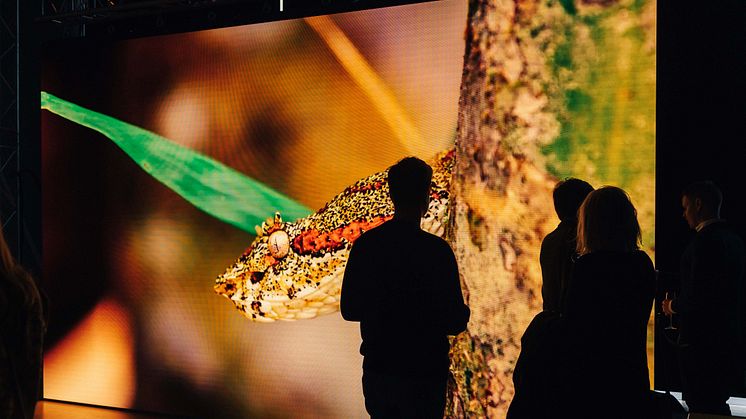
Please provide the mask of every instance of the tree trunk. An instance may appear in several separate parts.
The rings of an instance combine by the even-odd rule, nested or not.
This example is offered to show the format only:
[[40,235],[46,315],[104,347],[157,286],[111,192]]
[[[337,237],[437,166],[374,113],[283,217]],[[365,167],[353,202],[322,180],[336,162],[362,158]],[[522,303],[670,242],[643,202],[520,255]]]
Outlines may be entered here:
[[551,196],[554,180],[541,168],[539,147],[557,136],[559,122],[547,108],[547,95],[543,90],[547,78],[541,49],[530,33],[532,26],[543,25],[560,11],[541,5],[541,1],[471,0],[469,6],[465,59],[461,90],[456,148],[457,156],[452,185],[451,217],[447,236],[456,253],[462,277],[463,290],[472,315],[467,331],[456,338],[452,345],[452,379],[449,385],[447,417],[504,417],[513,394],[512,373],[520,348],[520,337],[533,315],[541,309],[539,251],[541,240],[556,224]]
[[[546,171],[549,164],[561,176],[576,174],[596,184],[615,183],[628,189],[641,202],[642,225],[652,232],[654,164],[655,2],[622,0],[469,0],[465,55],[460,98],[456,150],[457,156],[451,186],[451,215],[446,235],[458,258],[464,295],[473,313],[467,331],[452,341],[452,369],[446,416],[503,418],[513,395],[512,373],[520,350],[520,337],[533,316],[541,310],[539,252],[542,238],[557,225],[551,194],[556,179]],[[541,152],[543,146],[555,147],[547,157]]]

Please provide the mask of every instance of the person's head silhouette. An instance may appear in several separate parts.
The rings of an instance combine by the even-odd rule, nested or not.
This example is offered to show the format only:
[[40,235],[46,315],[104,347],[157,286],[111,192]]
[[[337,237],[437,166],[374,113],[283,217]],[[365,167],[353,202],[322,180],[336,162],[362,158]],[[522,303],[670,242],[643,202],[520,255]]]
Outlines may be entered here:
[[577,251],[580,255],[597,251],[625,251],[630,252],[638,249],[641,241],[641,232],[637,217],[637,212],[626,192],[618,187],[605,186],[591,192],[583,202],[578,212],[577,245]]
[[722,194],[719,188],[711,181],[700,181],[688,185],[682,192],[682,198],[683,216],[686,220],[690,228],[694,229],[701,223],[710,219],[714,219],[719,218],[722,201]]
[[395,208],[395,217],[400,218],[421,218],[427,211],[430,199],[429,195],[433,169],[425,162],[415,157],[406,157],[395,164],[388,169],[388,176],[389,192]]
[[594,189],[588,182],[574,178],[567,178],[556,184],[553,193],[553,199],[556,213],[561,221],[569,221],[577,219],[577,212],[583,201],[590,192]]

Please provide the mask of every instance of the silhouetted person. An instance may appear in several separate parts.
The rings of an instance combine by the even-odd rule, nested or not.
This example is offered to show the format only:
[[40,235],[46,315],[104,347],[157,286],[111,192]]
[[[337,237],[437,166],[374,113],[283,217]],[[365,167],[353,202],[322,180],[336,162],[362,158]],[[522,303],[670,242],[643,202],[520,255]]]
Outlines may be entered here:
[[[647,358],[647,325],[653,304],[655,288],[654,266],[647,254],[639,249],[641,235],[636,211],[628,196],[622,189],[608,186],[591,192],[584,201],[578,213],[577,252],[581,255],[576,262],[566,296],[566,303],[562,318],[565,326],[563,368],[565,383],[563,387],[563,400],[569,417],[644,418],[652,416]],[[620,402],[610,409],[608,402],[611,398]]]
[[655,286],[654,267],[649,257],[639,249],[641,233],[635,209],[626,193],[617,187],[604,187],[589,193],[578,210],[576,251],[579,256],[574,263],[565,294],[561,313],[547,309],[536,316],[526,330],[521,340],[522,347],[513,376],[516,392],[508,411],[507,419],[592,418],[653,418],[649,385],[646,344],[647,324],[653,303]]
[[42,348],[42,343],[45,326],[43,315],[42,303],[39,292],[32,278],[15,262],[0,229],[0,417],[16,419],[33,419],[35,406],[40,395]]
[[557,397],[562,385],[557,365],[562,361],[560,352],[561,330],[560,312],[564,305],[565,294],[570,281],[576,255],[577,212],[586,196],[594,189],[588,182],[573,178],[568,178],[556,184],[553,193],[554,206],[560,222],[556,229],[547,235],[542,242],[540,260],[543,281],[542,285],[543,311],[534,318],[522,337],[521,353],[515,367],[513,377],[515,393],[507,414],[508,419],[550,418],[556,411]]
[[540,262],[542,273],[542,286],[543,310],[559,312],[563,306],[564,298],[568,283],[572,275],[573,259],[576,255],[577,212],[585,197],[593,190],[592,186],[585,181],[573,178],[569,178],[558,183],[554,188],[553,195],[554,206],[560,222],[556,229],[547,235],[542,242],[540,256]]
[[683,215],[689,226],[697,232],[681,257],[681,277],[680,292],[677,298],[663,301],[663,309],[666,314],[680,314],[678,345],[683,386],[683,396],[691,412],[729,414],[730,410],[726,402],[738,380],[742,378],[743,371],[740,367],[742,319],[739,309],[743,308],[742,297],[746,259],[743,242],[720,217],[722,194],[712,182],[696,182],[685,188],[682,195]]
[[432,169],[423,161],[409,156],[388,169],[388,184],[395,211],[393,219],[362,235],[353,245],[345,271],[340,304],[342,316],[347,320],[360,322],[362,341],[360,351],[363,356],[363,389],[367,412],[374,418],[443,418],[450,360],[448,335],[455,335],[465,330],[471,312],[463,301],[456,261],[452,250],[444,240],[420,229],[420,221],[428,207]]

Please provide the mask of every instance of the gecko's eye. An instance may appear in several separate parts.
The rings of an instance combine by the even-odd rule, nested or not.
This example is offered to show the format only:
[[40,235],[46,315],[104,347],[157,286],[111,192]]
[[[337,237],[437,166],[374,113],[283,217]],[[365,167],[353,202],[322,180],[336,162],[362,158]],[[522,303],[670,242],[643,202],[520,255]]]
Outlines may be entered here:
[[289,237],[287,233],[283,230],[278,230],[272,233],[271,233],[268,239],[268,246],[270,253],[275,259],[279,259],[284,258],[288,254],[289,248]]

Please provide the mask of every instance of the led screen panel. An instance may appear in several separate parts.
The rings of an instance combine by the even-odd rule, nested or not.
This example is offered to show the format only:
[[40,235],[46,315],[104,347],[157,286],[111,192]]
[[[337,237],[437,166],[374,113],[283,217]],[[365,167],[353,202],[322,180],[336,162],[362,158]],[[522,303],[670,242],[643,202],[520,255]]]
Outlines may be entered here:
[[[43,65],[42,136],[44,251],[44,282],[51,301],[52,322],[45,360],[45,398],[171,413],[215,417],[364,417],[358,324],[343,321],[335,307],[335,288],[324,290],[332,299],[315,310],[278,313],[268,317],[295,321],[261,322],[241,314],[234,303],[215,293],[215,282],[257,238],[254,226],[271,225],[278,210],[286,223],[319,211],[344,189],[411,154],[427,160],[454,147],[462,76],[467,3],[444,1],[103,44],[86,43],[45,49]],[[564,29],[545,37],[547,56],[530,58],[546,72],[544,111],[555,129],[546,143],[534,146],[537,165],[550,180],[576,175],[597,186],[609,184],[625,188],[639,211],[645,249],[652,253],[654,224],[655,124],[655,2],[627,0],[610,8],[588,2],[547,2],[550,17]],[[517,320],[515,330],[523,330],[531,318]]]

